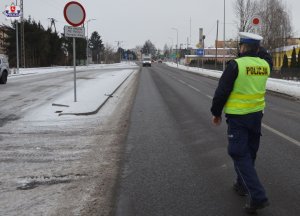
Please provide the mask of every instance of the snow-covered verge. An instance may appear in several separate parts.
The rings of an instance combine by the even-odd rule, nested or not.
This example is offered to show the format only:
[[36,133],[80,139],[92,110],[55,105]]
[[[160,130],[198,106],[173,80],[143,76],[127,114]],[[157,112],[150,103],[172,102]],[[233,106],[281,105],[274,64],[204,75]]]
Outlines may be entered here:
[[[77,115],[82,115],[93,114],[111,97],[113,92],[129,77],[131,76],[133,72],[138,70],[138,66],[134,63],[130,62],[124,62],[124,63],[105,65],[94,65],[86,67],[79,67],[77,68],[84,71],[93,70],[98,70],[102,69],[105,70],[110,69],[110,73],[102,73],[93,79],[87,79],[82,82],[77,82],[76,91],[76,103],[75,101],[74,88],[70,91],[66,92],[55,98],[48,103],[29,113],[25,117],[25,119],[36,120],[56,119],[62,115],[68,115],[72,114]],[[22,69],[19,74],[12,76],[19,76],[26,75],[26,76],[60,72],[73,71],[73,68],[65,68],[56,67],[52,68],[40,68]]]
[[[18,74],[15,68],[11,69],[10,70],[11,74],[10,72],[9,78],[11,79],[11,78],[23,75],[41,74],[51,73],[72,71],[74,70],[73,66],[57,66],[53,67],[48,67],[28,68],[20,68]],[[122,63],[112,64],[92,64],[88,66],[78,66],[76,67],[76,71],[83,71],[101,69],[118,69],[123,68],[129,66],[136,66],[136,64],[132,62],[120,62]]]
[[[268,90],[288,95],[295,97],[299,99],[300,99],[300,82],[294,81],[283,80],[279,79],[269,78],[267,82],[267,88]],[[188,71],[211,77],[220,78],[222,74],[222,71],[216,70],[211,70],[199,68],[185,66],[183,65],[178,65],[179,69]],[[167,62],[166,64],[171,67],[176,67],[177,69],[177,64],[175,63]]]

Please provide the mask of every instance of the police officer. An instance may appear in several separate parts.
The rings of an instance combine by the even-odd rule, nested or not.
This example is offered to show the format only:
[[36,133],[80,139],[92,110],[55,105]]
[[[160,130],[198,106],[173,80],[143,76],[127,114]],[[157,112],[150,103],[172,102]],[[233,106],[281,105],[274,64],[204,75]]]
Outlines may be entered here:
[[245,206],[246,213],[255,213],[257,209],[261,209],[269,205],[268,199],[264,189],[257,175],[255,168],[255,164],[256,154],[259,147],[261,132],[261,122],[265,105],[266,82],[272,68],[272,59],[265,49],[260,46],[260,42],[263,38],[257,34],[240,32],[240,53],[237,59],[229,61],[221,77],[213,99],[211,110],[212,116],[212,123],[217,126],[221,124],[222,118],[222,110],[224,110],[228,127],[228,152],[233,160],[237,178],[234,188],[239,195],[247,195],[249,198]]

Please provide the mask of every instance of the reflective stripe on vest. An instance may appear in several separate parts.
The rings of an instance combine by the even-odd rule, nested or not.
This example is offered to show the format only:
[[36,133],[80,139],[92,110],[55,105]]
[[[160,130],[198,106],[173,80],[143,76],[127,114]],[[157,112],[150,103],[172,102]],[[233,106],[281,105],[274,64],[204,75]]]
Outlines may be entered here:
[[243,57],[235,60],[238,66],[238,75],[235,81],[233,89],[225,105],[224,110],[225,114],[238,114],[242,115],[263,110],[265,107],[265,101],[266,83],[267,79],[270,74],[270,68],[268,63],[264,60],[257,57]]

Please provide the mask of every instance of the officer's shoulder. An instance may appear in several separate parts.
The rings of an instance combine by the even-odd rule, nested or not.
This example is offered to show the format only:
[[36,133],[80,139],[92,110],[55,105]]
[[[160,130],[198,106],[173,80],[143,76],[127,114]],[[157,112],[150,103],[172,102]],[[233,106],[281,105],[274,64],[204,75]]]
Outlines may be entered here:
[[230,60],[226,63],[227,67],[229,66],[233,67],[237,66],[237,61],[236,63],[235,59],[231,59],[233,60]]

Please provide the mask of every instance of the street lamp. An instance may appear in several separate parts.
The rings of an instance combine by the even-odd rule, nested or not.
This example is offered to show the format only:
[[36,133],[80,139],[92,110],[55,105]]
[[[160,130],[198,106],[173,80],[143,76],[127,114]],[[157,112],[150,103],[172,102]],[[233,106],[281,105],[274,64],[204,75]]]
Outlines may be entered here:
[[88,67],[88,44],[89,40],[88,27],[88,23],[91,21],[97,20],[95,19],[90,19],[86,21],[87,25],[87,38],[86,53],[86,59],[87,57],[86,61],[87,60],[86,64]]
[[170,52],[168,57],[169,61],[173,52],[173,38],[172,37],[168,37],[168,38],[171,42],[171,47],[169,49]]
[[177,68],[178,66],[178,29],[173,27],[172,29],[176,31],[177,35],[177,39],[176,50],[176,56]]

